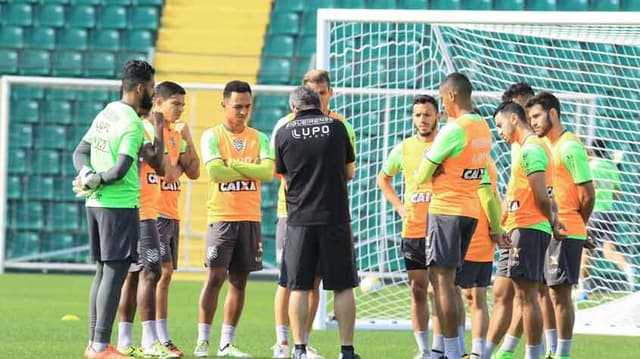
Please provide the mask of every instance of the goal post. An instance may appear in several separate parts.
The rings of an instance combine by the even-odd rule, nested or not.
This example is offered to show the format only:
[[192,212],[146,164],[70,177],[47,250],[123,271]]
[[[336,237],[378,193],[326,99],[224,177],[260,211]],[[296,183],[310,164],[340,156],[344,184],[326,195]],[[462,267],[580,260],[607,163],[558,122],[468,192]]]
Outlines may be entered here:
[[[399,247],[400,219],[386,203],[375,183],[375,179],[390,148],[414,132],[410,117],[411,96],[420,93],[437,95],[438,87],[447,74],[456,71],[466,74],[474,86],[473,103],[489,121],[503,91],[517,81],[528,82],[536,91],[547,90],[557,95],[561,102],[563,124],[579,135],[587,146],[596,138],[607,142],[607,154],[620,168],[620,196],[614,205],[617,247],[633,270],[631,278],[604,256],[601,248],[589,253],[588,298],[578,306],[596,306],[588,312],[578,311],[578,318],[606,308],[604,304],[640,289],[634,282],[640,280],[640,206],[640,187],[637,175],[640,171],[640,122],[636,119],[640,108],[640,92],[636,85],[640,78],[640,18],[631,12],[551,12],[383,10],[319,9],[317,19],[317,66],[329,71],[335,93],[331,107],[353,123],[357,139],[357,175],[350,186],[352,219],[358,267],[362,278],[372,274],[381,279],[382,287],[373,292],[356,291],[358,307],[357,326],[361,328],[408,328],[410,294]],[[495,144],[492,154],[499,168],[499,188],[503,193],[508,179],[508,147],[494,131]],[[331,293],[323,293],[317,327],[335,324],[331,313]],[[617,322],[596,324],[586,320],[604,333],[609,325],[623,326],[622,333],[638,333],[637,329]],[[402,193],[402,181],[395,177],[394,184],[398,193]],[[576,332],[583,330],[577,324]]]

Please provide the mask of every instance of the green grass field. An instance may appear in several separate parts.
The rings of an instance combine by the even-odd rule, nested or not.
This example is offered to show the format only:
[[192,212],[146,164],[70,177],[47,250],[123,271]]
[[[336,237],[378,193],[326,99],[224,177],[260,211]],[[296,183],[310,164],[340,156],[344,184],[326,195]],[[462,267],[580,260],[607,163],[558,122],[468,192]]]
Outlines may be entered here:
[[[87,297],[92,276],[80,275],[0,274],[0,287],[4,289],[0,305],[0,337],[3,344],[1,358],[81,358],[87,339]],[[274,343],[273,306],[274,283],[266,281],[251,281],[248,286],[247,300],[237,334],[236,345],[257,357],[270,357],[270,346]],[[193,281],[177,281],[173,284],[170,305],[170,330],[174,340],[186,353],[185,357],[190,358],[196,339],[197,317],[197,304],[201,283]],[[365,358],[411,358],[415,347],[413,335],[408,331],[356,331],[355,348]],[[592,336],[579,335],[575,339],[573,358],[640,358],[640,339],[628,337]],[[338,334],[336,330],[313,332],[311,343],[329,358],[338,358]],[[219,337],[220,317],[218,309],[212,332],[212,344],[217,344]],[[61,317],[66,314],[75,314],[81,317],[80,321],[62,321]],[[140,324],[134,333],[136,340],[140,339]],[[522,343],[516,358],[522,358]],[[116,342],[117,334],[115,328],[112,341]]]

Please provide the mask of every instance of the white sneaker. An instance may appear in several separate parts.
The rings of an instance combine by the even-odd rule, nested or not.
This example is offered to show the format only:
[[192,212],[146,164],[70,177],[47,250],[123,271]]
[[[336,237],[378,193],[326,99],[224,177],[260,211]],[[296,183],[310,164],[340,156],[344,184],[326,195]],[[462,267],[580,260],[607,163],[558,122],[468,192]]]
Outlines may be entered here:
[[417,351],[413,358],[416,359],[430,359],[430,354],[429,350],[424,350],[422,351]]
[[289,358],[290,356],[289,351],[289,347],[287,344],[283,344],[275,343],[271,348],[273,352],[273,354],[272,358],[282,359]]
[[143,349],[143,353],[146,357],[159,358],[179,358],[180,356],[172,352],[158,341],[157,341],[149,348]]
[[307,359],[324,359],[324,357],[314,348],[308,345],[306,347],[306,351]]
[[195,357],[208,357],[209,353],[209,342],[205,340],[200,340],[197,344],[193,354],[194,354]]
[[226,357],[247,358],[251,358],[251,354],[245,353],[239,350],[235,345],[230,343],[223,348],[221,349],[219,348],[217,352],[217,356],[220,357]]

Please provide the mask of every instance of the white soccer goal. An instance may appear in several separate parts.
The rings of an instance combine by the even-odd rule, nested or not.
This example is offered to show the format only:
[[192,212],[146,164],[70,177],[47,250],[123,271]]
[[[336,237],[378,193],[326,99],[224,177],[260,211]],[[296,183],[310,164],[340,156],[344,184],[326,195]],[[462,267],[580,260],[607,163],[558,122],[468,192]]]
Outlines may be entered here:
[[[393,145],[413,132],[409,114],[412,95],[418,93],[436,94],[440,83],[449,72],[458,71],[469,75],[474,87],[474,103],[484,117],[490,117],[499,101],[501,93],[516,81],[526,81],[536,90],[550,90],[561,98],[563,122],[587,143],[596,138],[607,140],[609,152],[621,161],[622,193],[616,204],[616,228],[619,249],[636,270],[636,281],[640,273],[639,192],[640,153],[638,112],[640,105],[637,83],[640,79],[640,18],[635,13],[560,12],[362,10],[320,9],[318,13],[317,34],[318,67],[329,70],[334,87],[341,88],[333,100],[333,109],[345,115],[354,125],[358,139],[357,176],[351,186],[353,223],[358,264],[362,277],[372,273],[384,279],[382,288],[371,293],[358,293],[358,328],[407,328],[409,324],[409,290],[399,250],[400,219],[386,203],[376,186],[375,179],[385,157]],[[604,261],[597,251],[590,272],[588,305],[598,305],[629,294],[634,288],[627,285],[624,272]],[[499,188],[503,191],[507,180],[509,163],[507,146],[496,137],[493,153],[500,171]],[[324,295],[318,327],[332,324],[331,295]],[[621,323],[609,323],[625,328],[617,333],[639,334],[638,328]],[[602,325],[598,330],[605,334],[608,328]],[[397,190],[401,193],[401,182],[397,181]]]

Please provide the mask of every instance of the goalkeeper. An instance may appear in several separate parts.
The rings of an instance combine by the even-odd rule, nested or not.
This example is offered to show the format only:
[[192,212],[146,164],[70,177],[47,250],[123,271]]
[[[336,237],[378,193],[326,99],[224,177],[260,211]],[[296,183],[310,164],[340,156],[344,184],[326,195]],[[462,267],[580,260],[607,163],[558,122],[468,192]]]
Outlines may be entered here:
[[139,115],[143,108],[150,108],[154,89],[154,68],[145,61],[133,60],[125,64],[122,85],[122,100],[108,104],[96,117],[73,154],[74,165],[80,172],[74,183],[74,191],[81,197],[86,197],[86,206],[91,252],[96,264],[96,272],[90,293],[89,308],[89,344],[85,353],[86,358],[111,358],[128,357],[118,351],[109,344],[122,286],[131,262],[137,260],[137,246],[139,238],[139,218],[140,192],[137,159],[143,140],[143,125]]

